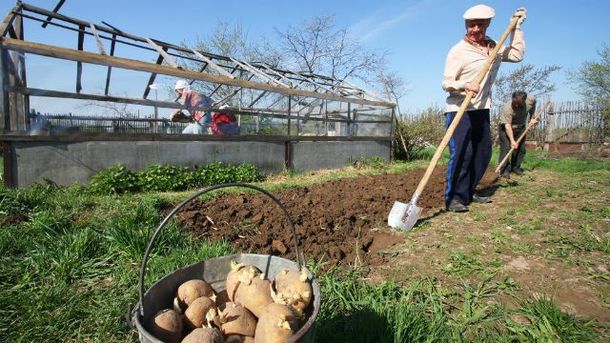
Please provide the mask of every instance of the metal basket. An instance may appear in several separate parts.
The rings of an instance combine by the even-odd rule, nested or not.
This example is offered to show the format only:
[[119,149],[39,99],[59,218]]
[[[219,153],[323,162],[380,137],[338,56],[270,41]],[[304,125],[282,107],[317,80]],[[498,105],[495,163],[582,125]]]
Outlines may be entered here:
[[[162,341],[153,336],[146,328],[148,324],[161,309],[172,308],[172,301],[179,287],[182,283],[192,279],[202,279],[209,283],[217,294],[225,290],[226,277],[231,268],[231,261],[253,265],[260,269],[269,280],[284,268],[299,269],[304,266],[299,248],[293,221],[282,203],[270,193],[263,189],[252,185],[240,183],[226,183],[205,188],[176,206],[161,222],[154,232],[146,248],[143,261],[141,265],[139,281],[139,300],[131,314],[130,323],[138,332],[140,342],[162,343]],[[214,190],[229,187],[243,187],[256,190],[270,197],[282,210],[290,225],[294,240],[297,263],[278,256],[255,254],[236,254],[202,261],[180,269],[166,275],[151,286],[148,290],[144,293],[144,276],[149,255],[159,234],[171,217],[189,202],[202,195]],[[311,273],[307,271],[312,284],[313,294],[312,304],[306,312],[307,320],[288,342],[313,342],[315,333],[315,321],[320,309],[320,292],[319,285]]]

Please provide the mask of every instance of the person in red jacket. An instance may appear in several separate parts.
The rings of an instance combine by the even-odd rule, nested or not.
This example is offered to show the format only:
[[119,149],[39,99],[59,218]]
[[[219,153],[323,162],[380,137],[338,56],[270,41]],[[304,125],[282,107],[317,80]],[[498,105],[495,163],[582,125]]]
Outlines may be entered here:
[[212,114],[212,117],[210,127],[213,135],[222,136],[235,135],[239,134],[239,127],[235,115],[232,111],[228,109],[228,106],[224,105],[220,107],[219,111]]
[[180,79],[176,81],[175,90],[179,97],[178,102],[189,112],[190,116],[185,115],[182,111],[182,109],[178,109],[171,113],[170,117],[172,121],[180,121],[187,119],[189,123],[182,132],[184,134],[208,134],[208,130],[211,120],[209,111],[212,106],[212,99],[205,95],[191,89],[190,85],[186,80]]

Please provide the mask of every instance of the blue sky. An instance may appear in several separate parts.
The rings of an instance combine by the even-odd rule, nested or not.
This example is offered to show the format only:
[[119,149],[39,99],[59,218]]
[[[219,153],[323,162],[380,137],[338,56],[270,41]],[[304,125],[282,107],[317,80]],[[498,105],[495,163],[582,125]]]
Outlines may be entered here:
[[[399,73],[409,84],[409,90],[400,103],[403,112],[413,112],[431,105],[443,106],[445,95],[440,86],[446,52],[464,35],[463,11],[481,1],[434,0],[372,1],[368,0],[334,1],[311,0],[305,1],[249,1],[227,0],[216,2],[191,0],[179,1],[101,0],[67,0],[59,13],[96,23],[107,22],[129,33],[175,43],[192,40],[195,35],[204,36],[216,27],[221,20],[239,23],[253,40],[263,37],[275,40],[274,28],[283,29],[317,15],[335,15],[338,26],[347,28],[365,47],[388,53],[389,68]],[[607,22],[610,11],[610,1],[602,0],[564,1],[541,0],[499,0],[484,2],[496,9],[496,15],[487,34],[496,40],[506,27],[514,9],[523,6],[528,9],[528,17],[523,27],[526,39],[526,54],[524,62],[540,67],[547,65],[558,65],[563,68],[552,77],[558,90],[551,97],[557,101],[580,99],[566,79],[566,71],[578,68],[585,60],[599,60],[597,52],[605,44],[610,46],[610,26]],[[58,0],[31,0],[25,2],[52,10]],[[35,67],[36,59],[30,58],[29,73],[50,73],[46,66]],[[0,13],[5,14],[14,5],[13,1],[5,0],[0,3]],[[501,69],[502,73],[510,72],[516,65],[504,64]]]

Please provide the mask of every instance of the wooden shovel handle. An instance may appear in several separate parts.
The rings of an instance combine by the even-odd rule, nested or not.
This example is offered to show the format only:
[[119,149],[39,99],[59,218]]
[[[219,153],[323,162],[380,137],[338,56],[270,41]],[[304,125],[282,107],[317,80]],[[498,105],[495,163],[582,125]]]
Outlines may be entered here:
[[[435,167],[443,151],[447,145],[461,119],[465,111],[475,94],[474,92],[468,91],[456,115],[447,130],[442,140],[437,148],[427,169],[411,199],[412,204],[416,203],[428,182]],[[508,36],[514,29],[520,17],[513,17],[508,26],[500,38],[496,45],[487,59],[486,63],[473,82],[479,86],[480,84],[487,74],[498,52],[503,45]]]

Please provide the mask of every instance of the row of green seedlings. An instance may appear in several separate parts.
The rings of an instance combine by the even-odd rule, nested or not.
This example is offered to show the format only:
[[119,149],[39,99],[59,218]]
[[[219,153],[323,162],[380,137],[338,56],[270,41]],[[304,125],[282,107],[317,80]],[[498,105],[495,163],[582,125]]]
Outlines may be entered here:
[[115,194],[154,191],[181,191],[189,189],[194,189],[217,184],[233,182],[255,182],[264,180],[264,175],[252,164],[227,165],[221,162],[213,162],[209,164],[193,168],[168,165],[152,165],[145,169],[138,172],[130,171],[123,165],[118,164],[106,169],[102,170],[92,177],[89,186],[96,194]]

